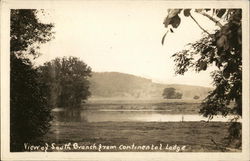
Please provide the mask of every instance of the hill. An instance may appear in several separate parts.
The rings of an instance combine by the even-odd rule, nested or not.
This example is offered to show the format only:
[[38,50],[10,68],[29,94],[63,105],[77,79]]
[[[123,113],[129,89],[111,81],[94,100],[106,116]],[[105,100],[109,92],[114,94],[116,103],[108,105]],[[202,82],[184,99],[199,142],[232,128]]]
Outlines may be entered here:
[[162,99],[162,95],[164,88],[171,87],[175,88],[179,92],[183,93],[183,99],[192,99],[196,95],[200,97],[201,99],[207,96],[208,92],[212,90],[210,88],[198,86],[183,85],[177,84],[165,84],[155,83],[148,79],[142,77],[136,76],[129,74],[114,72],[93,72],[92,77],[88,80],[90,80],[90,90],[92,94],[92,98],[111,98],[134,99]]

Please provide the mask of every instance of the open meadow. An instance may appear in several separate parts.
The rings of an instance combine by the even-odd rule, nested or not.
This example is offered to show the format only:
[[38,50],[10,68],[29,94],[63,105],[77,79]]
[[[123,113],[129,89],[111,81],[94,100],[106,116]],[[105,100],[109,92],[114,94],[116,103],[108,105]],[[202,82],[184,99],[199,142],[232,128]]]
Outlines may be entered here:
[[[89,102],[83,106],[83,109],[74,111],[68,110],[54,109],[54,119],[50,130],[43,138],[43,142],[55,148],[51,151],[136,151],[153,151],[151,149],[128,149],[132,146],[159,146],[154,151],[159,151],[176,152],[176,148],[184,147],[184,149],[177,152],[192,152],[235,151],[239,151],[242,149],[236,149],[226,145],[225,139],[228,134],[228,130],[229,122],[213,121],[207,123],[206,119],[198,121],[186,120],[186,119],[177,121],[175,120],[164,120],[164,117],[175,118],[172,116],[188,116],[190,115],[194,117],[198,116],[199,106],[199,102],[191,101],[187,102],[181,101],[170,101],[95,101]],[[71,149],[59,148],[67,144],[71,144]],[[88,149],[92,145],[97,147],[97,149]],[[160,145],[163,149],[158,149]],[[100,150],[98,148],[101,144]]]

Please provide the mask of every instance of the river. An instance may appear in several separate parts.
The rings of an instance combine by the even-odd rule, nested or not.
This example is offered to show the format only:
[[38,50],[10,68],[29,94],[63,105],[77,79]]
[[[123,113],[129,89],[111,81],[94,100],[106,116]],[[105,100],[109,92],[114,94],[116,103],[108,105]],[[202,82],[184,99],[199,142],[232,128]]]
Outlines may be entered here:
[[[112,122],[170,122],[191,121],[206,121],[209,119],[197,114],[171,114],[169,110],[109,110],[111,109],[104,110],[106,109],[98,110],[83,110],[79,109],[69,110],[59,109],[55,109],[53,110],[53,114],[55,117],[54,121],[65,122],[90,122],[88,123],[95,122],[107,122],[111,121]],[[221,117],[223,116],[216,116],[210,121],[228,122],[234,116]]]

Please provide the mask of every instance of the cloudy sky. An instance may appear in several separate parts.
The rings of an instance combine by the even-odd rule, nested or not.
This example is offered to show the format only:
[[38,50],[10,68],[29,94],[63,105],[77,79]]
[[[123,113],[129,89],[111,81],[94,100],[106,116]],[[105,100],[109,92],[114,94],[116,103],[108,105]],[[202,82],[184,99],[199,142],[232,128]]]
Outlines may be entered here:
[[[187,43],[193,42],[201,37],[202,31],[194,22],[191,18],[182,17],[180,26],[173,33],[169,33],[165,40],[165,44],[161,46],[161,41],[162,37],[166,31],[163,24],[163,20],[167,14],[168,4],[163,1],[154,2],[152,1],[145,2],[139,1],[131,2],[133,1],[119,2],[112,1],[98,1],[86,2],[80,4],[62,5],[51,10],[47,10],[46,16],[39,16],[42,21],[49,21],[55,23],[55,39],[44,45],[41,48],[42,55],[35,62],[39,65],[56,57],[69,56],[74,56],[78,57],[92,68],[92,70],[97,72],[112,71],[127,73],[149,78],[156,82],[176,84],[185,84],[205,86],[211,86],[211,80],[209,71],[198,73],[192,71],[187,73],[183,76],[176,76],[174,73],[174,64],[172,54],[183,49]],[[195,14],[193,15],[202,26],[209,30],[214,29],[214,24],[205,17]]]

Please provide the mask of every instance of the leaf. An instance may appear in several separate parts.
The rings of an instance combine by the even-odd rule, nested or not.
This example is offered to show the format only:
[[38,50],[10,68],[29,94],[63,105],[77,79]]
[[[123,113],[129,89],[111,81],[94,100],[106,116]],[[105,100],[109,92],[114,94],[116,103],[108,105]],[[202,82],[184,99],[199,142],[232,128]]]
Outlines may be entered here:
[[169,11],[168,16],[169,18],[173,18],[174,17],[180,13],[182,9],[173,9]]
[[226,66],[223,71],[223,75],[227,80],[230,76],[230,66]]
[[199,13],[200,11],[201,13],[203,9],[195,9],[195,11]]
[[175,28],[177,28],[180,24],[181,20],[179,16],[177,15],[171,19],[170,24]]
[[168,10],[168,14],[166,18],[165,18],[163,23],[166,28],[167,28],[169,24],[172,24],[170,23],[174,17],[180,13],[182,9],[170,9],[172,10]]
[[202,52],[202,54],[206,54],[210,52],[213,48],[209,46],[210,47],[205,48]]
[[189,15],[190,17],[190,13],[191,9],[184,9],[184,16],[188,17]]
[[206,70],[207,68],[207,63],[204,61],[199,61],[198,63],[200,70]]
[[225,13],[226,11],[226,9],[220,9],[216,10],[216,13],[217,17],[221,18]]
[[165,38],[168,32],[169,31],[167,31],[162,38],[162,42],[161,40],[162,45],[164,45]]
[[171,20],[171,18],[167,17],[166,17],[163,23],[166,28],[167,28]]
[[224,47],[225,41],[227,41],[227,37],[224,35],[223,35],[217,40],[216,45],[220,48]]
[[227,35],[226,34],[230,33],[230,28],[228,24],[224,25],[221,29],[221,34]]

